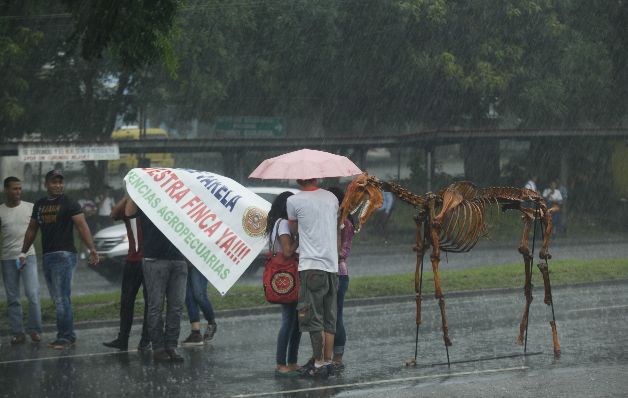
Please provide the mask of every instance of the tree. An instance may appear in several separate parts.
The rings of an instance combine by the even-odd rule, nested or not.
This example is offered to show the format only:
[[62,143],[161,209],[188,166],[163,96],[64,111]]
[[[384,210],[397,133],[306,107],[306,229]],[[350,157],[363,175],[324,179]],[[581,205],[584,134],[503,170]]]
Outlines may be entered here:
[[140,69],[155,62],[163,62],[172,73],[176,68],[176,60],[172,48],[172,40],[176,32],[175,25],[175,18],[182,5],[182,0],[62,0],[72,15],[74,22],[74,30],[70,38],[70,43],[80,46],[80,55],[86,60],[101,58],[104,52],[109,51],[120,61],[123,67],[132,71]]

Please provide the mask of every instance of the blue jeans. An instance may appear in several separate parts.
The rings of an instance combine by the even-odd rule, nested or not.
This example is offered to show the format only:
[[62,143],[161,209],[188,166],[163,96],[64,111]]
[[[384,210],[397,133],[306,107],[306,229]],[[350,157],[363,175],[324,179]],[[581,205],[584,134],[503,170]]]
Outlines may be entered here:
[[279,365],[296,364],[297,360],[301,334],[298,327],[297,310],[297,303],[293,304],[281,304],[282,310],[282,322],[277,339],[276,363]]
[[338,354],[342,355],[344,352],[344,348],[346,341],[346,333],[343,321],[343,311],[345,294],[348,289],[349,283],[349,275],[338,275],[339,283],[337,297],[337,317],[336,332],[334,342],[334,354]]
[[57,339],[64,339],[73,342],[76,338],[73,326],[73,314],[71,300],[71,285],[74,271],[77,264],[77,257],[76,253],[63,251],[58,251],[43,254],[43,265],[44,273],[50,295],[56,307]]
[[[148,298],[148,310],[147,317],[148,331],[154,350],[177,347],[180,330],[181,315],[185,298],[185,291],[187,276],[187,265],[185,261],[181,260],[150,259],[144,258],[142,266],[144,281]],[[166,314],[164,326],[163,312],[165,300],[167,301]]]
[[190,323],[200,322],[200,318],[199,307],[208,323],[213,323],[215,318],[212,305],[208,298],[207,288],[208,286],[208,281],[202,273],[195,267],[191,265],[188,265],[188,269],[187,284],[185,302],[187,309]]
[[26,257],[26,265],[20,272],[16,265],[17,259],[9,260],[2,260],[2,271],[7,303],[8,320],[12,335],[22,335],[24,332],[22,309],[20,299],[20,291],[19,282],[21,277],[23,283],[24,291],[29,303],[28,316],[28,329],[29,333],[33,332],[42,333],[41,310],[39,292],[39,284],[37,272],[37,265],[36,256],[32,255]]

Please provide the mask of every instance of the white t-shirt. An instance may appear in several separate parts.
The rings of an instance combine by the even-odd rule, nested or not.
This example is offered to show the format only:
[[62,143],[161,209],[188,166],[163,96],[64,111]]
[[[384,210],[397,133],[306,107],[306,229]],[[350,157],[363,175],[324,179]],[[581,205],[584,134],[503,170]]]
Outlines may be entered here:
[[[24,240],[25,233],[30,222],[33,207],[33,203],[21,201],[19,205],[11,208],[6,206],[6,204],[0,204],[0,227],[2,235],[2,260],[10,260],[17,259],[21,251]],[[31,245],[26,255],[35,255],[34,245]]]
[[322,188],[310,191],[302,191],[292,196],[287,199],[287,209],[288,219],[298,221],[299,244],[299,271],[308,270],[321,270],[334,273],[338,273],[337,228],[337,215],[339,207],[338,201],[332,193]]
[[112,210],[115,204],[113,198],[109,197],[104,197],[100,203],[98,211],[98,215],[101,216],[110,216]]
[[538,192],[537,189],[536,182],[535,184],[534,180],[530,180],[525,184],[524,188],[532,190]]
[[[276,239],[276,249],[277,253],[283,253],[283,248],[279,237],[283,235],[291,235],[288,220],[282,219],[281,218],[276,221],[270,236],[270,249],[272,252],[272,248]],[[274,232],[277,231],[277,234]]]
[[542,196],[547,200],[553,203],[559,204],[563,200],[562,195],[558,189],[556,189],[546,188],[543,193]]

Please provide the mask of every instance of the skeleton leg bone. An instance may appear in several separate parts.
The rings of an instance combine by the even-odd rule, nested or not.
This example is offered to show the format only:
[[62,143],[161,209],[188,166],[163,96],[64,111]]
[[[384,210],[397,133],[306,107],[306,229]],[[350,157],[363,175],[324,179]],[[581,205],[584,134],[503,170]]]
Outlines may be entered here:
[[552,257],[549,251],[548,246],[549,248],[549,243],[553,228],[553,224],[552,220],[551,211],[546,209],[541,215],[542,221],[543,219],[542,225],[543,239],[543,243],[539,255],[540,258],[547,261]]
[[552,320],[549,321],[551,328],[553,342],[553,346],[555,357],[559,357],[561,353],[560,345],[557,334],[557,330],[554,313],[553,302],[551,291],[551,287],[549,275],[549,271],[547,263],[540,263],[537,265],[542,274],[544,282],[545,294],[544,303],[551,306],[552,312]]
[[415,289],[416,311],[416,324],[415,347],[414,357],[406,361],[406,366],[417,366],[418,346],[418,335],[419,327],[422,321],[421,313],[422,303],[422,284],[423,264],[425,249],[424,237],[422,231],[425,219],[425,213],[423,212],[414,218],[416,225],[416,245],[413,249],[416,253],[417,256],[415,272]]
[[528,247],[529,232],[532,224],[530,217],[525,212],[522,218],[524,223],[524,227],[519,248],[519,252],[522,254],[524,262],[525,277],[524,288],[525,302],[522,317],[520,322],[519,333],[515,342],[519,345],[524,345],[524,336],[526,332],[528,323],[530,305],[533,299],[532,292],[533,285],[531,284],[533,258]]
[[445,303],[444,296],[441,289],[440,282],[439,272],[440,250],[440,246],[438,240],[438,233],[436,228],[432,227],[430,232],[432,237],[432,245],[433,247],[431,257],[432,268],[434,276],[435,292],[435,298],[439,300],[439,304],[441,315],[442,323],[443,339],[446,346],[451,346],[452,344],[451,340],[448,334],[448,324],[445,309]]

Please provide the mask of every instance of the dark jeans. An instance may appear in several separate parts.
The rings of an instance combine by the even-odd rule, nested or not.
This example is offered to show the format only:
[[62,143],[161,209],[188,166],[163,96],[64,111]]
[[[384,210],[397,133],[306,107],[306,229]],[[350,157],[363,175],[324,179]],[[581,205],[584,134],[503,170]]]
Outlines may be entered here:
[[199,307],[208,323],[213,323],[215,318],[212,305],[208,298],[208,294],[207,289],[208,285],[208,281],[202,273],[192,265],[188,266],[187,286],[185,298],[185,302],[187,309],[190,323],[200,322],[200,318]]
[[77,257],[76,253],[61,251],[56,252],[46,253],[43,256],[43,263],[44,273],[50,295],[55,305],[56,309],[57,339],[63,339],[74,342],[76,338],[73,326],[73,313],[71,301],[71,286],[73,274],[77,263]]
[[[148,298],[148,307],[147,320],[148,330],[154,350],[177,347],[180,331],[180,323],[185,295],[185,290],[187,279],[187,263],[183,260],[145,259],[143,261],[143,271],[144,281]],[[167,301],[165,328],[163,317],[164,301]]]
[[282,323],[278,335],[277,340],[276,363],[279,365],[296,364],[297,360],[301,334],[298,327],[297,310],[297,305],[296,304],[281,304],[282,310]]
[[343,354],[346,341],[346,333],[343,321],[343,311],[345,294],[348,289],[349,283],[349,275],[338,275],[339,283],[337,297],[337,318],[336,333],[334,343],[334,354]]
[[126,261],[123,270],[123,274],[121,290],[120,317],[120,326],[119,337],[124,340],[128,341],[134,317],[134,308],[137,294],[141,285],[143,288],[143,294],[145,299],[144,314],[141,339],[146,342],[150,341],[147,324],[148,304],[146,287],[143,282],[142,261]]

